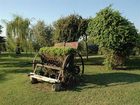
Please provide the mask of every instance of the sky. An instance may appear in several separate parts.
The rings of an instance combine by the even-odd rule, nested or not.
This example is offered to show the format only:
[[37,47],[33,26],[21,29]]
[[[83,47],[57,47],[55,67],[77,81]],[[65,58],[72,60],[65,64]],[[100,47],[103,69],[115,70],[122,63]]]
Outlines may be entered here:
[[122,15],[123,16],[131,21],[136,27],[140,32],[140,12],[139,14],[140,8],[140,0],[0,0],[0,26],[1,24],[4,28],[3,29],[3,33],[0,34],[3,36],[5,36],[5,27],[3,22],[2,21],[2,20],[6,20],[8,21],[12,20],[14,14],[22,16],[22,17],[31,19],[32,22],[34,22],[38,20],[44,20],[46,24],[51,24],[58,19],[63,16],[67,16],[67,15],[75,13],[80,15],[84,18],[95,17],[97,12],[98,12],[102,9],[110,5],[111,4],[113,9],[118,10],[119,10]]

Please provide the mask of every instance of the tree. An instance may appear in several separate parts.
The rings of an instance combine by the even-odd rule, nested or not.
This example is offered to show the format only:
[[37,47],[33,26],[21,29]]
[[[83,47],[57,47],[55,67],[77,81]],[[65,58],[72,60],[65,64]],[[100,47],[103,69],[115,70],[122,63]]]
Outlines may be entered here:
[[37,21],[37,25],[36,23],[32,28],[33,42],[34,48],[37,52],[41,47],[46,46],[51,46],[52,45],[53,27],[48,25],[49,26],[45,25],[45,22],[43,21]]
[[137,43],[134,49],[132,54],[135,55],[140,55],[140,33],[138,33]]
[[110,6],[103,9],[100,12],[99,11],[94,19],[93,17],[89,23],[89,24],[87,32],[88,32],[90,36],[94,37],[94,38],[96,42],[99,46],[100,49],[104,49],[104,55],[106,56],[105,63],[108,67],[115,68],[120,65],[124,64],[124,63],[126,59],[130,54],[130,53],[136,44],[136,40],[138,36],[137,31],[133,23],[132,23],[127,19],[121,16],[121,15],[119,12],[112,9],[111,6]]
[[[2,50],[3,52],[5,49],[5,41],[4,37],[0,36],[0,54]],[[0,24],[0,35],[2,31],[2,26]]]
[[87,35],[86,31],[88,27],[88,24],[90,19],[83,19],[80,26],[80,33],[82,36],[86,46],[86,57],[88,61],[88,38],[87,40],[88,35]]
[[1,52],[1,51],[5,51],[5,41],[4,37],[0,36],[0,54]]
[[86,52],[87,58],[88,60],[88,53],[87,36],[86,32],[88,25],[89,19],[85,19],[80,16],[75,14],[72,14],[66,17],[63,17],[57,20],[54,24],[54,41],[55,43],[60,42],[69,42],[78,41],[79,38],[82,37],[85,43],[86,47]]
[[[21,48],[25,51],[27,51],[28,47],[29,43],[28,45],[28,41],[29,27],[30,23],[29,19],[25,18],[25,19],[20,16],[15,15],[13,19],[13,20],[6,22],[5,21],[6,25],[7,39],[7,48],[11,50],[9,51],[15,51],[13,50]],[[20,50],[18,50],[19,52],[17,53],[20,53]]]
[[45,27],[45,40],[47,44],[46,46],[52,46],[53,44],[53,39],[52,41],[54,30],[54,28],[50,25],[49,25]]
[[81,16],[73,14],[70,15],[66,17],[63,17],[59,19],[55,22],[54,23],[54,30],[55,28],[54,33],[54,38],[55,42],[59,42],[68,41],[66,42],[78,41],[79,37],[83,35],[85,35],[86,29],[85,31],[86,27],[85,24],[88,22],[81,17]]
[[0,24],[0,35],[2,31],[2,26]]

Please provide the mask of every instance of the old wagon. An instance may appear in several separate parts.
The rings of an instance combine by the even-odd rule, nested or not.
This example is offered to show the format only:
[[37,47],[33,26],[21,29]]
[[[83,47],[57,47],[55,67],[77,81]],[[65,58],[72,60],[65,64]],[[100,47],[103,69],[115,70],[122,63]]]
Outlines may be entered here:
[[[34,57],[33,64],[33,71],[34,72],[30,73],[30,77],[31,83],[36,83],[39,81],[44,81],[48,82],[52,84],[52,90],[57,91],[62,89],[63,88],[71,87],[76,85],[79,81],[80,76],[84,73],[84,63],[82,57],[78,51],[77,52],[78,43],[76,42],[73,42],[69,43],[59,43],[57,44],[53,47],[44,47],[40,49],[38,54]],[[38,59],[39,57],[40,59],[40,60]]]

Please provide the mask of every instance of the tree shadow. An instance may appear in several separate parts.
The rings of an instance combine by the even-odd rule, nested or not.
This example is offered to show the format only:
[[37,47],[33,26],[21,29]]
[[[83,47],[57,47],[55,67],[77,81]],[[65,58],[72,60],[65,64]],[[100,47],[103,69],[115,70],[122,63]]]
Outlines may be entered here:
[[2,67],[32,67],[32,62],[14,62],[10,63],[6,62],[7,63],[3,63]]
[[0,54],[0,56],[5,57],[9,57],[7,56],[15,58],[24,57],[34,57],[36,53],[23,53],[23,52],[19,55],[16,54],[12,52],[13,53],[4,53]]
[[93,75],[83,75],[80,85],[76,87],[72,90],[77,91],[79,91],[79,93],[82,89],[93,88],[110,87],[111,86],[123,85],[137,82],[140,82],[140,75],[136,74],[128,73],[117,72],[113,73],[105,73]]
[[2,72],[6,74],[11,73],[24,73],[24,74],[28,73],[32,71],[31,69],[27,69],[23,68],[24,69],[20,68],[21,69],[17,68],[13,68],[15,69],[8,69],[4,70],[6,69],[1,70]]
[[127,67],[129,71],[130,70],[140,69],[140,57],[134,57],[130,58],[130,59],[126,61],[126,69]]
[[6,74],[4,73],[0,73],[0,83],[4,82],[6,79]]
[[24,69],[26,68],[22,69],[23,68],[19,69],[20,68],[16,69],[16,68],[11,69],[13,68],[9,69],[5,68],[7,69],[1,69],[0,72],[0,83],[4,82],[10,79],[8,76],[8,78],[6,77],[10,74],[22,73],[26,75],[27,74],[28,76],[28,72],[29,73],[33,70],[29,69]]
[[88,60],[85,58],[84,59],[84,65],[103,65],[104,58],[100,56],[96,57],[89,57]]

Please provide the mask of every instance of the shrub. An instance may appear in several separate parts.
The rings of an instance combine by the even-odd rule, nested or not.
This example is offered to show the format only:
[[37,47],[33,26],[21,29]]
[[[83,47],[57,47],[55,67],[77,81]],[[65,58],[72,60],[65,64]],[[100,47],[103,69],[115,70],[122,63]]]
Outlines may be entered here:
[[98,13],[96,17],[91,19],[89,23],[87,32],[88,32],[90,36],[94,37],[94,41],[99,45],[99,49],[104,49],[104,54],[106,58],[105,60],[105,64],[109,67],[113,68],[120,65],[124,64],[125,60],[130,54],[132,50],[136,44],[136,40],[138,36],[137,31],[135,27],[130,21],[123,17],[121,15],[119,12],[112,9],[111,6],[110,6],[103,9]]

